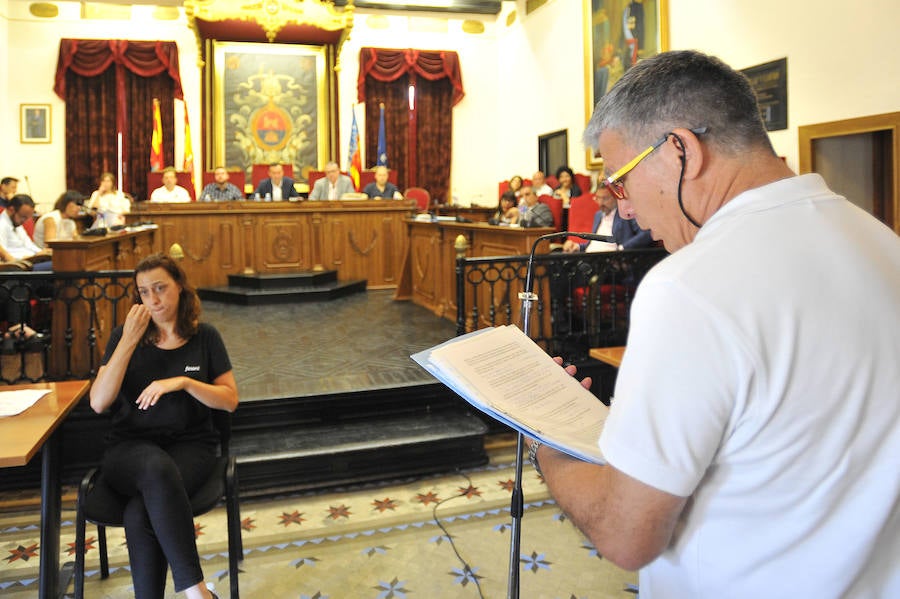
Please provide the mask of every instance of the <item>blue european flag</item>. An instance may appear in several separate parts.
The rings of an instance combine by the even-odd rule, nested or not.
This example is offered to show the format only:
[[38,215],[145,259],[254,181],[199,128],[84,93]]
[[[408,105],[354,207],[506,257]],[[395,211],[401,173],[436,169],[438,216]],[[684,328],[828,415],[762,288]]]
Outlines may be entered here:
[[377,149],[377,159],[376,166],[388,166],[388,159],[386,147],[385,121],[384,110],[384,106],[383,102],[380,106],[380,116]]

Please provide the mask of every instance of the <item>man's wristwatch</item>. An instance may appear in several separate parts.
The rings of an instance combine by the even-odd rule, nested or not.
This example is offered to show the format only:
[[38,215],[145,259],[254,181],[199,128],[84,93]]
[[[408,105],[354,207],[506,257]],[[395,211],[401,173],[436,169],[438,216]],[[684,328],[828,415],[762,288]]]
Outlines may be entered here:
[[539,475],[543,476],[539,463],[537,456],[537,452],[543,444],[540,440],[533,440],[529,448],[528,457],[532,465]]

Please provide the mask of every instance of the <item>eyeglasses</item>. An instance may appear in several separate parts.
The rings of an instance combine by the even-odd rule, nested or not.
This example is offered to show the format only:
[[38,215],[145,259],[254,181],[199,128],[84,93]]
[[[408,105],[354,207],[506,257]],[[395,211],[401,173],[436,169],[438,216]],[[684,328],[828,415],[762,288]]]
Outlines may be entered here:
[[[615,198],[619,200],[626,199],[625,190],[623,185],[621,179],[632,170],[643,160],[664,143],[672,133],[668,132],[659,139],[614,173],[603,181],[602,186],[606,187]],[[704,134],[708,131],[707,127],[692,128],[690,131],[696,135]]]

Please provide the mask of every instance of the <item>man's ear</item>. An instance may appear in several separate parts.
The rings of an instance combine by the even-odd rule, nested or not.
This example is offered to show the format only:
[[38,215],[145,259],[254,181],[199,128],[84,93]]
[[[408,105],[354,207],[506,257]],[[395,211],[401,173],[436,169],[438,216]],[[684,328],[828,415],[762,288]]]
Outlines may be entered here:
[[[697,177],[702,170],[705,157],[703,151],[703,147],[695,133],[688,129],[684,128],[677,128],[672,130],[673,135],[669,136],[666,143],[673,145],[679,160],[684,159],[686,162],[684,172],[684,179],[693,179]],[[683,148],[680,146],[683,142]]]

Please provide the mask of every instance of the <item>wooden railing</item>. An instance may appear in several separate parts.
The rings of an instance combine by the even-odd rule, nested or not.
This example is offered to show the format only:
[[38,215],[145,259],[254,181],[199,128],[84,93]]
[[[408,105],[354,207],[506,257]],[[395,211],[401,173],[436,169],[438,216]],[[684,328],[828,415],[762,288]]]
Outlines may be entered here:
[[[625,345],[630,321],[630,307],[637,287],[647,271],[669,254],[660,248],[612,252],[567,254],[557,253],[537,255],[534,260],[534,290],[539,296],[533,309],[530,336],[549,353],[560,356],[569,361],[586,360],[590,347]],[[508,256],[480,258],[458,258],[456,266],[457,312],[457,335],[485,327],[509,324],[522,325],[520,291],[524,290],[529,256]]]

